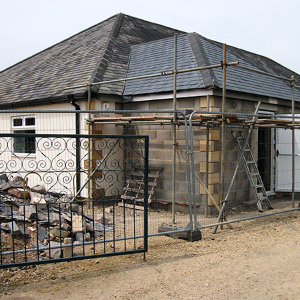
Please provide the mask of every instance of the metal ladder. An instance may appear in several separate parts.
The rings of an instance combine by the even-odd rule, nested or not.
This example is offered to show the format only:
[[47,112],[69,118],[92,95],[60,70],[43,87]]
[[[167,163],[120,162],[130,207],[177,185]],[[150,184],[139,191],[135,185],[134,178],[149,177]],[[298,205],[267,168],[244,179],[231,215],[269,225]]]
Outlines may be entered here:
[[[257,206],[259,211],[263,213],[262,206],[262,202],[265,201],[269,209],[273,209],[268,197],[261,177],[255,160],[248,143],[245,145],[245,138],[241,130],[240,132],[240,136],[237,136],[233,130],[232,134],[237,145],[238,150],[240,155],[242,155],[242,160],[249,180],[257,201]],[[245,152],[242,151],[245,146]]]
[[[144,176],[143,172],[136,171],[130,174],[130,180],[129,178],[126,182],[126,186],[124,188],[124,194],[120,196],[123,200],[123,202],[127,200],[128,201],[134,202],[135,204],[139,203],[144,202]],[[160,170],[163,168],[159,167],[153,167],[149,166],[148,171],[148,204],[150,204],[152,200],[152,197],[155,191],[156,190],[154,190],[157,184],[159,177]]]

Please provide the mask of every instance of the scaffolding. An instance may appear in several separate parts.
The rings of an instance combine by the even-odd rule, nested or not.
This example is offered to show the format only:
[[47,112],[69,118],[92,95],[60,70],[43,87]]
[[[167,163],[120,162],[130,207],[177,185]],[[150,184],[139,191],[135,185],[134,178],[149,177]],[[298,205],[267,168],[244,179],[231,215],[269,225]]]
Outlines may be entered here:
[[[226,44],[223,45],[223,59],[219,64],[181,70],[177,70],[177,37],[175,34],[174,39],[174,70],[172,71],[119,79],[79,85],[66,88],[67,89],[73,89],[87,87],[88,93],[88,110],[84,111],[88,114],[87,125],[88,123],[88,135],[92,133],[91,129],[93,124],[113,124],[122,126],[125,128],[132,126],[147,125],[151,126],[155,125],[170,126],[172,131],[172,144],[173,148],[172,163],[172,216],[173,224],[176,223],[175,217],[176,189],[175,191],[176,175],[176,152],[180,150],[176,138],[176,131],[179,126],[184,126],[185,130],[185,152],[188,182],[189,208],[190,222],[186,228],[195,229],[203,227],[197,222],[195,178],[197,178],[207,195],[205,206],[205,216],[207,216],[208,198],[210,198],[217,209],[219,214],[217,223],[221,223],[224,219],[223,213],[231,190],[229,188],[226,195],[224,177],[225,179],[225,155],[226,151],[225,138],[225,132],[226,128],[240,128],[249,130],[249,138],[251,133],[250,128],[287,128],[292,129],[292,206],[295,207],[295,141],[294,130],[300,128],[300,122],[295,120],[295,108],[294,89],[300,87],[295,85],[295,81],[294,77],[288,78],[256,70],[239,65],[239,62],[228,62],[226,56]],[[253,72],[283,80],[289,83],[292,89],[291,96],[291,103],[292,111],[291,120],[286,120],[286,115],[277,115],[273,118],[268,115],[259,114],[227,113],[225,108],[226,98],[226,73],[228,67],[244,69]],[[171,75],[173,75],[173,110],[150,111],[128,110],[121,110],[109,111],[110,114],[119,114],[122,116],[100,116],[94,117],[94,113],[104,114],[108,111],[99,111],[91,110],[92,93],[91,92],[92,87],[108,84]],[[222,68],[223,76],[222,99],[221,112],[218,113],[209,111],[209,107],[210,95],[207,95],[207,110],[203,111],[183,110],[178,110],[177,105],[177,81],[176,77],[178,74],[211,69]],[[206,160],[206,179],[204,180],[195,173],[194,166],[193,133],[193,127],[200,127],[206,129],[208,139],[210,128],[219,128],[221,131],[221,139],[220,176],[219,180],[220,188],[220,200],[216,200],[208,189],[208,166],[209,160],[207,155]],[[130,114],[140,114],[144,116],[124,116]],[[207,145],[206,156],[209,152],[209,144],[207,139]],[[88,180],[85,184],[90,185],[91,175]],[[92,167],[88,165],[88,171]],[[238,162],[236,169],[240,166]],[[87,161],[90,163],[90,156]],[[256,119],[249,120],[250,117]],[[258,119],[258,117],[263,117],[263,119]],[[194,220],[191,219],[194,214]]]

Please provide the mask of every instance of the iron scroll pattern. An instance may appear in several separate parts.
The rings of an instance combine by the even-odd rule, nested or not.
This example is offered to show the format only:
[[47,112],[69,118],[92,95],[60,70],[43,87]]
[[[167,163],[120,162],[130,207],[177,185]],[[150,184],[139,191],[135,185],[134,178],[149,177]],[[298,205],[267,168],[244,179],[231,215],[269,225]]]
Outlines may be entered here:
[[[35,135],[7,134],[4,136],[0,137],[0,174],[4,174],[9,178],[23,178],[29,174],[37,174],[41,177],[28,176],[28,182],[29,186],[39,184],[43,184],[48,193],[57,194],[71,198],[75,197],[79,200],[87,199],[87,197],[99,200],[110,198],[119,198],[123,193],[124,187],[130,173],[138,171],[143,173],[145,168],[145,141],[143,137],[130,137],[118,136],[114,137],[98,135],[88,136],[82,136]],[[35,139],[34,153],[16,152],[17,149],[29,149],[25,141]]]
[[[144,212],[141,214],[136,211],[134,202],[133,207],[127,207],[128,202],[124,200],[124,192],[132,174],[137,172],[143,176],[144,186],[144,200],[147,199],[148,153],[149,144],[148,137],[142,136],[64,135],[40,135],[1,134],[0,139],[0,217],[1,221],[0,240],[0,268],[40,264],[134,253],[145,253],[148,247],[147,203],[144,201]],[[29,149],[25,144],[16,147],[15,143],[30,141],[34,139],[35,143],[30,149],[35,149],[34,153],[18,153],[15,149]]]

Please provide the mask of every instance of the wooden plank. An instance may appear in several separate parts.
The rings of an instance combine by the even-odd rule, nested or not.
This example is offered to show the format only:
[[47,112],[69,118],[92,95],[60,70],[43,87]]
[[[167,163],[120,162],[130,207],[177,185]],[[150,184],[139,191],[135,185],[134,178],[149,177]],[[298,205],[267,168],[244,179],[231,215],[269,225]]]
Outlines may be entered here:
[[137,210],[141,210],[144,211],[144,207],[143,206],[128,204],[121,202],[119,202],[118,205],[119,206],[123,207]]
[[[132,188],[124,187],[123,189],[127,191],[129,191],[137,193],[143,194],[144,190],[142,189]],[[154,194],[154,191],[150,191],[149,189],[148,194],[148,195],[152,194],[150,195]]]

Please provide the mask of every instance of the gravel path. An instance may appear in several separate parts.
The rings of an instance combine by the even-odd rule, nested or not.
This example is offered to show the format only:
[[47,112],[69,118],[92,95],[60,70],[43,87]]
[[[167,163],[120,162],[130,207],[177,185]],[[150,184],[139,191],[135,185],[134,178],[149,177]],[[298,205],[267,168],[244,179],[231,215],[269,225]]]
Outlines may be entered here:
[[300,231],[300,211],[234,224],[232,229],[226,228],[213,236],[211,229],[203,231],[203,237],[201,241],[191,243],[183,240],[177,240],[166,237],[149,238],[149,251],[146,255],[146,261],[143,260],[143,255],[139,254],[47,265],[27,269],[1,270],[1,291],[0,298],[5,299],[90,299],[265,299],[300,299],[300,273],[299,269],[300,253],[299,235]]

